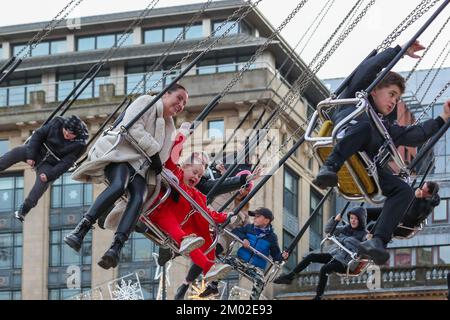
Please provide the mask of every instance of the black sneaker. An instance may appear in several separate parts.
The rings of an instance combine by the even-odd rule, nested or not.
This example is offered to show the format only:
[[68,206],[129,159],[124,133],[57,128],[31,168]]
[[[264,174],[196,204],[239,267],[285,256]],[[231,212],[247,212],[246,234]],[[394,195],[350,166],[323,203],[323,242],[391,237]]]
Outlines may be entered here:
[[218,287],[210,284],[208,284],[208,285],[204,291],[199,294],[199,297],[204,298],[206,298],[212,295],[216,295],[220,293],[219,292]]
[[382,239],[378,238],[379,237],[374,237],[373,239],[367,240],[363,242],[358,245],[358,255],[365,257],[368,257],[372,259],[376,265],[384,265],[389,259],[389,253],[386,249],[386,246]]
[[290,273],[282,275],[274,279],[273,283],[278,284],[291,284],[295,276],[294,274]]
[[314,180],[312,181],[314,185],[322,189],[326,189],[328,187],[333,187],[337,186],[338,182],[338,178],[337,173],[333,166],[325,165],[323,165],[320,169],[318,174]]
[[183,283],[178,289],[174,297],[174,300],[184,300],[185,296],[186,293],[189,287],[189,284],[187,284]]

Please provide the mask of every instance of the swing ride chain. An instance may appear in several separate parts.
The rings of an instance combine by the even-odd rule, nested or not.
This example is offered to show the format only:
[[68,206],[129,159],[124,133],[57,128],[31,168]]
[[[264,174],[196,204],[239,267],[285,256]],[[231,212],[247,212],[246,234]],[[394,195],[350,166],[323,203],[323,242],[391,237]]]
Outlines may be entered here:
[[[425,91],[421,100],[420,103],[422,103],[428,93],[431,88],[431,87],[438,75],[442,69],[443,65],[447,59],[450,54],[450,50],[448,50],[446,55],[443,59],[441,63],[430,82],[426,90]],[[447,44],[447,47],[450,42],[450,40]]]
[[[58,20],[58,17],[70,7],[75,0],[72,0],[39,32],[14,56],[19,57],[28,47],[28,52],[23,56],[26,57],[31,55],[31,51],[51,32],[79,5],[83,0],[78,0],[73,7],[69,10]],[[43,34],[41,33],[47,31]]]
[[450,86],[450,81],[448,81],[441,91],[438,94],[433,100],[425,109],[420,115],[416,121],[415,122],[416,125],[432,107],[436,104],[438,100]]
[[411,25],[423,15],[431,9],[434,5],[441,0],[435,0],[429,5],[430,0],[423,0],[398,26],[377,48],[377,51],[384,50],[390,47],[395,40]]
[[[167,71],[164,74],[158,81],[154,83],[148,91],[150,91],[155,88],[170,74],[175,70],[179,68],[185,62],[198,50],[206,43],[210,41],[215,35],[219,31],[229,22],[238,15],[241,11],[245,9],[244,6],[242,6],[239,8],[223,22],[221,24],[217,29],[212,32],[212,34],[205,39],[201,41],[186,55],[171,68]],[[206,49],[202,50],[202,54],[205,54],[212,50],[213,47],[221,40],[226,37],[230,31],[254,9],[262,0],[258,0],[252,4],[251,1],[247,1],[250,5],[235,21],[221,36],[216,38]]]
[[[180,32],[168,48],[161,54],[159,59],[157,59],[149,69],[149,71],[143,75],[142,79],[140,80],[130,92],[129,95],[132,95],[136,91],[145,88],[146,79],[154,74],[157,69],[161,67],[162,63],[166,60],[160,57],[166,57],[167,54],[173,50],[176,46],[183,38],[183,32]],[[187,32],[198,19],[205,11],[209,6],[213,0],[208,0],[201,9],[196,15],[192,17],[185,27],[184,32]],[[154,87],[150,88],[153,89]]]
[[412,75],[416,70],[418,66],[423,60],[423,59],[426,55],[437,39],[441,34],[450,20],[450,16],[449,16],[443,25],[436,34],[435,36],[427,46],[426,50],[422,53],[422,55],[411,70],[408,75],[405,79],[405,82],[408,82]]
[[263,45],[261,45],[255,53],[246,63],[239,72],[222,91],[220,95],[223,96],[229,92],[232,88],[238,82],[242,79],[243,75],[250,67],[254,62],[258,56],[262,54],[262,53],[272,42],[275,37],[279,35],[279,34],[298,12],[309,0],[303,0],[299,2],[295,8],[274,32],[270,36]]

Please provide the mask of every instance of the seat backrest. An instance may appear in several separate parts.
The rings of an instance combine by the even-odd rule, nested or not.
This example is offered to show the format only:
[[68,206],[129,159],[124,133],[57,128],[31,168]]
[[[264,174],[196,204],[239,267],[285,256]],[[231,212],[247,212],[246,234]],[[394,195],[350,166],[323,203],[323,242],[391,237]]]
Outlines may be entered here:
[[[367,172],[366,168],[358,154],[354,154],[347,161],[353,170],[358,176],[362,183],[368,195],[374,195],[377,191],[376,185],[373,179]],[[362,196],[361,191],[351,175],[346,165],[345,165],[339,170],[338,174],[339,188],[340,192],[348,196]],[[330,137],[333,129],[333,124],[331,120],[326,120],[323,124],[319,133],[319,137]],[[322,161],[326,160],[332,151],[333,146],[319,146],[316,150]]]

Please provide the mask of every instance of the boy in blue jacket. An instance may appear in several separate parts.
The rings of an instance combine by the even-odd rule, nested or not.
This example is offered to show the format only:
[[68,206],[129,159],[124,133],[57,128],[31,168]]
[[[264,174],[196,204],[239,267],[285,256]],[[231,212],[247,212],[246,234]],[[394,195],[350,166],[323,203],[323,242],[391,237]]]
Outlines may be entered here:
[[[289,255],[287,252],[281,252],[278,242],[277,236],[274,232],[271,223],[275,219],[272,211],[267,208],[261,207],[253,211],[249,210],[248,215],[254,217],[253,223],[232,230],[233,233],[243,241],[242,247],[238,250],[237,255],[240,260],[250,263],[260,269],[264,270],[267,265],[267,261],[255,254],[247,248],[253,247],[264,255],[269,256],[275,261],[280,262],[287,259]],[[255,279],[253,286],[251,299],[258,298],[263,288],[263,283]],[[211,271],[205,279],[207,281],[219,280]]]

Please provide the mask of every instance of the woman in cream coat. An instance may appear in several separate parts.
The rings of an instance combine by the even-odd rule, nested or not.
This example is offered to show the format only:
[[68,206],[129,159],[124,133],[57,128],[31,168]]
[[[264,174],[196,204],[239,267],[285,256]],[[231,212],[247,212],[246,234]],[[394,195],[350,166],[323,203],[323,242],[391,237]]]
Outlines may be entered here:
[[[156,185],[159,190],[158,176],[162,169],[162,164],[168,159],[173,142],[174,124],[172,117],[183,110],[188,100],[187,89],[175,83],[162,97],[156,104],[143,114],[129,130],[128,134],[132,136],[151,159],[151,164],[124,138],[115,146],[118,137],[113,135],[105,135],[99,138],[89,152],[87,161],[80,166],[73,174],[72,178],[77,181],[99,183],[108,181],[109,185],[96,199],[83,218],[72,232],[65,237],[64,241],[74,250],[79,251],[85,236],[97,219],[113,207],[115,202],[128,191],[128,201],[114,236],[114,240],[111,246],[98,263],[102,268],[107,269],[116,267],[119,260],[120,252],[125,242],[134,229],[136,223],[148,189],[146,185]],[[128,124],[132,119],[150,103],[153,97],[144,95],[134,101],[126,110],[123,118],[113,131],[117,132],[121,126]],[[158,190],[153,193],[157,194]]]

